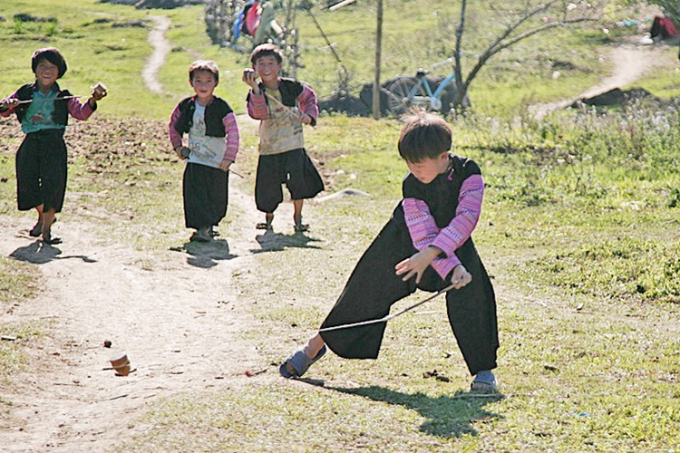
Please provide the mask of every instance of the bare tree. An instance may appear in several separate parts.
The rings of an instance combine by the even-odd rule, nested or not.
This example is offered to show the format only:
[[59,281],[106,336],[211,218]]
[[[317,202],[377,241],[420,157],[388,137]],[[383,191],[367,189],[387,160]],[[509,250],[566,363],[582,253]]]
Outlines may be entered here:
[[572,3],[564,0],[553,0],[536,4],[528,0],[521,11],[511,11],[506,28],[480,53],[471,69],[464,78],[463,73],[463,41],[466,31],[466,20],[468,1],[462,0],[458,26],[456,32],[456,39],[454,56],[456,76],[456,88],[453,103],[454,108],[463,110],[470,85],[481,70],[494,55],[532,36],[560,27],[568,27],[583,22],[597,20],[601,10],[591,2],[580,1],[576,0]]

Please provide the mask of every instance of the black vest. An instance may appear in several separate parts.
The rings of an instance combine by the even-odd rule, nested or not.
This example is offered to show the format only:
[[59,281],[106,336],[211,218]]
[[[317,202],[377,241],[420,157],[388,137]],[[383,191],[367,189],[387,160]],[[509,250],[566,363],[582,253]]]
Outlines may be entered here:
[[[213,97],[213,99],[205,108],[205,115],[204,119],[206,126],[206,136],[217,137],[225,137],[226,133],[223,122],[223,118],[233,111],[226,101],[217,97]],[[193,123],[193,119],[195,111],[195,104],[196,96],[192,96],[184,99],[179,103],[180,116],[175,124],[175,130],[181,134],[189,133]]]
[[[54,109],[52,115],[53,123],[66,126],[68,123],[68,104],[69,100],[58,100],[54,102]],[[21,86],[17,92],[17,98],[22,101],[31,100],[38,89],[37,83],[32,83]],[[14,111],[17,116],[17,118],[21,123],[31,103],[27,103],[25,104],[21,104],[15,107]],[[56,82],[54,86],[55,86],[58,98],[69,96],[72,94],[67,90],[61,90]]]

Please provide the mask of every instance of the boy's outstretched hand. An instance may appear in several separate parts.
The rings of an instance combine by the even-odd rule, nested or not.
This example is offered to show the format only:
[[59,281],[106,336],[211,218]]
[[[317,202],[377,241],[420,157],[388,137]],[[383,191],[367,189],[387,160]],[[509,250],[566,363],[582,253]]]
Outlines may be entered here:
[[468,284],[473,280],[471,275],[461,263],[454,268],[451,279],[451,283],[453,284],[455,289],[460,289]]

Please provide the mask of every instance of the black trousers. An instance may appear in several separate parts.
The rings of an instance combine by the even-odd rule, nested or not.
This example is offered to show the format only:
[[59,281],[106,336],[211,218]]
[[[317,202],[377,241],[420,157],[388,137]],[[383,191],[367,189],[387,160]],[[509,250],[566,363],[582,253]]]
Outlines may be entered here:
[[259,211],[272,214],[283,200],[282,184],[286,185],[292,199],[296,200],[313,198],[324,189],[322,178],[304,149],[298,149],[279,154],[260,156],[258,162],[255,191],[256,206]]
[[229,173],[216,168],[194,163],[187,163],[185,169],[183,177],[183,193],[185,220],[186,227],[195,229],[206,228],[219,224],[226,214],[228,203],[228,183]]
[[[392,219],[388,222],[358,262],[338,300],[321,326],[323,328],[381,318],[387,316],[393,304],[416,291],[415,277],[406,282],[394,273],[396,264],[417,252],[412,243],[401,208],[397,208]],[[470,239],[455,253],[472,276],[472,282],[460,289],[447,291],[446,298],[448,319],[470,373],[474,375],[481,371],[496,368],[496,352],[499,346],[497,324],[495,296],[490,280],[471,239]],[[344,358],[357,359],[374,359],[378,356],[384,334],[386,322],[322,333],[322,337],[333,352]],[[448,281],[444,280],[429,266],[417,288],[427,291],[438,291],[448,286]]]
[[27,134],[17,152],[15,163],[17,182],[17,201],[19,210],[24,211],[32,209],[42,204],[44,205],[44,212],[54,208],[56,212],[61,212],[63,206],[67,181],[67,151],[63,136],[64,130],[44,130]]

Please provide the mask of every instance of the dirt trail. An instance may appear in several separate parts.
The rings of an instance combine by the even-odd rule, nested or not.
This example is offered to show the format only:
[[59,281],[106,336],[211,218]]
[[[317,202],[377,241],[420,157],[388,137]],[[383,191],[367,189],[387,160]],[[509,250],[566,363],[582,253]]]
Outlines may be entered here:
[[[45,290],[36,300],[23,302],[2,315],[5,324],[22,323],[37,319],[54,323],[37,350],[28,351],[35,359],[26,373],[12,377],[16,387],[0,387],[0,400],[12,402],[11,415],[0,422],[0,443],[5,451],[61,451],[108,450],[144,426],[127,426],[142,414],[147,404],[178,393],[223,385],[235,385],[246,379],[243,371],[256,365],[259,357],[254,347],[241,339],[242,333],[256,327],[248,316],[247,299],[235,293],[231,281],[233,270],[251,267],[253,249],[260,249],[253,226],[259,218],[249,197],[233,183],[229,203],[241,214],[226,234],[230,240],[219,239],[213,244],[194,247],[192,254],[169,250],[141,252],[99,236],[97,225],[72,221],[65,215],[56,229],[64,244],[48,247],[27,235],[30,221],[0,216],[0,254],[39,264]],[[126,377],[117,377],[109,367],[109,357],[122,350],[127,353],[135,372]],[[105,339],[114,343],[109,350],[102,345]]]
[[604,79],[599,83],[573,98],[565,99],[551,103],[533,105],[528,108],[539,119],[549,112],[565,108],[579,99],[590,98],[616,88],[625,88],[641,78],[646,73],[657,67],[673,63],[665,60],[663,47],[630,43],[625,43],[612,48],[609,57],[613,64],[613,70],[612,75]]
[[165,37],[165,32],[170,28],[171,20],[165,16],[151,16],[151,19],[154,20],[155,24],[148,37],[148,42],[153,46],[154,50],[152,54],[146,62],[142,75],[144,82],[150,91],[159,94],[163,93],[162,85],[158,82],[157,77],[158,72],[163,65],[167,56],[172,48],[172,44]]

